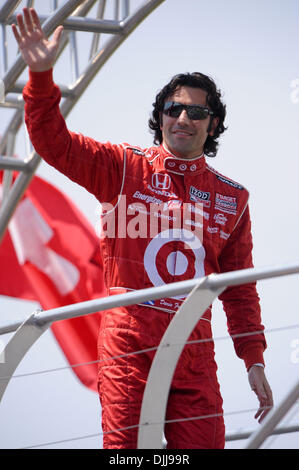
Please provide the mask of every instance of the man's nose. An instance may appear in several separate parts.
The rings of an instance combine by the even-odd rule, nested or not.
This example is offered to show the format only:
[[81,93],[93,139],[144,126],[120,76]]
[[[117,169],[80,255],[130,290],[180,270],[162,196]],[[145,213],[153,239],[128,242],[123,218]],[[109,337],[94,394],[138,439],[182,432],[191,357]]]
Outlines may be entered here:
[[189,123],[190,121],[189,117],[186,110],[184,108],[183,110],[180,115],[179,115],[177,119],[179,123],[185,124],[183,123]]

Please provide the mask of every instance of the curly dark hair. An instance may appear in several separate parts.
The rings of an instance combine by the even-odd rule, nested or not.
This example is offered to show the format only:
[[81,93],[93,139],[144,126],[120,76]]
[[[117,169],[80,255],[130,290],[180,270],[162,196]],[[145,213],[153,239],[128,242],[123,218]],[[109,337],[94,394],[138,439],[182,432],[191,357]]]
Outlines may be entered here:
[[214,113],[214,117],[219,117],[219,122],[214,132],[213,136],[208,135],[204,147],[204,152],[207,156],[214,157],[217,155],[218,145],[217,138],[228,128],[224,126],[224,121],[226,114],[226,107],[221,100],[221,92],[217,88],[213,79],[199,72],[192,72],[194,73],[179,74],[174,76],[168,84],[157,94],[155,103],[153,103],[154,110],[149,121],[149,128],[154,134],[154,143],[159,146],[162,142],[162,132],[160,128],[160,118],[163,108],[166,99],[174,94],[177,89],[182,86],[186,86],[195,88],[199,88],[207,92],[207,104]]

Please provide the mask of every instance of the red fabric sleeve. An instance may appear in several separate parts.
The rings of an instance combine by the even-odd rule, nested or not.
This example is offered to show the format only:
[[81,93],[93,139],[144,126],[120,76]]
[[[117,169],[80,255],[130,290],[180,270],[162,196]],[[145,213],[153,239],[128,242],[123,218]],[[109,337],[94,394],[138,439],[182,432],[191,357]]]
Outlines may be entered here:
[[[255,363],[260,363],[264,364],[263,353],[266,347],[266,341],[263,333],[264,327],[261,323],[261,315],[259,297],[256,288],[256,282],[244,285],[228,287],[219,297],[222,302],[227,316],[228,330],[233,339],[235,350],[237,355],[244,360],[247,370]],[[252,258],[252,246],[251,225],[248,205],[247,206],[237,226],[228,240],[227,244],[220,257],[219,262],[221,272],[225,272],[249,268],[253,267]],[[256,334],[244,335],[242,334],[260,332]],[[242,335],[235,338],[234,335]]]
[[68,130],[64,119],[60,112],[59,105],[61,98],[61,92],[53,81],[52,70],[42,72],[35,72],[29,71],[29,80],[24,89],[23,94],[25,102],[25,119],[31,141],[37,153],[48,163],[93,194],[102,202],[114,202],[120,192],[123,170],[123,150],[121,146],[108,143],[103,144],[92,139]]

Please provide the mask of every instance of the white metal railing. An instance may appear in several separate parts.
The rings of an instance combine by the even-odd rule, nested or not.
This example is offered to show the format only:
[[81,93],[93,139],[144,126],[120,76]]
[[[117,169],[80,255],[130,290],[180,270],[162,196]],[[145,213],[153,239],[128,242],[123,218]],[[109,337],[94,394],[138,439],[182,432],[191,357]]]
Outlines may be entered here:
[[[131,305],[155,299],[190,293],[188,297],[174,316],[157,349],[149,374],[144,393],[139,425],[138,442],[138,449],[161,449],[168,394],[174,371],[182,350],[195,325],[216,297],[229,286],[244,284],[260,280],[299,273],[299,264],[282,267],[264,268],[253,268],[219,274],[212,274],[204,278],[188,280],[157,287],[132,292],[66,306],[32,314],[23,322],[9,322],[0,326],[0,334],[16,331],[6,346],[3,352],[5,360],[0,366],[0,401],[16,368],[31,346],[54,321],[72,318],[113,308],[119,306]],[[247,448],[258,448],[279,422],[299,397],[299,382],[297,382],[291,391],[280,405],[271,410],[260,429],[253,435]]]

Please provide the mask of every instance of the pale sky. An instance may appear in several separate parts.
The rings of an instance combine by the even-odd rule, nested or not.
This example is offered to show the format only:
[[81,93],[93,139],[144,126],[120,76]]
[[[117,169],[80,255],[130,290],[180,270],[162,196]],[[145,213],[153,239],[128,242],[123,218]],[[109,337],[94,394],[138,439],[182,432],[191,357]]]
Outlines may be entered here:
[[[254,242],[254,260],[256,268],[299,264],[298,239],[299,224],[298,197],[299,149],[299,4],[297,0],[234,0],[206,2],[199,0],[167,0],[142,23],[113,55],[88,88],[67,119],[68,128],[103,141],[124,142],[145,147],[153,144],[147,123],[156,94],[175,73],[199,71],[212,76],[222,91],[227,108],[227,130],[222,138],[217,158],[207,162],[222,173],[246,186],[249,190]],[[0,448],[19,448],[101,433],[99,398],[80,384],[69,368],[63,371],[13,378],[0,405]],[[265,353],[266,373],[277,404],[283,399],[299,376],[299,328],[285,329],[291,325],[299,325],[298,274],[279,279],[262,281],[258,285],[268,346]],[[258,425],[253,418],[258,401],[250,389],[244,364],[236,357],[230,338],[215,341],[218,373],[223,398],[227,432],[256,429]],[[15,374],[22,374],[60,367],[67,364],[49,330],[34,344]],[[83,190],[43,162],[37,173],[68,194],[95,227],[97,200]],[[0,297],[0,321],[31,313],[36,304]],[[264,448],[299,448],[299,433],[270,437],[264,444]],[[99,448],[101,435],[94,437],[45,446],[45,448]],[[213,314],[213,329],[215,338],[227,336],[226,321],[221,305],[217,300]],[[280,425],[299,424],[298,402]],[[86,54],[86,36],[79,34],[80,66],[84,66]],[[67,68],[60,62],[55,69],[56,83],[63,83]],[[25,153],[23,136],[21,132],[16,149],[20,157]],[[245,441],[227,442],[227,448],[243,448]],[[16,50],[10,34],[8,41],[12,61]],[[5,129],[1,108],[0,133]],[[36,2],[36,10],[42,13],[40,0]],[[10,335],[5,335],[0,341],[6,342]]]

